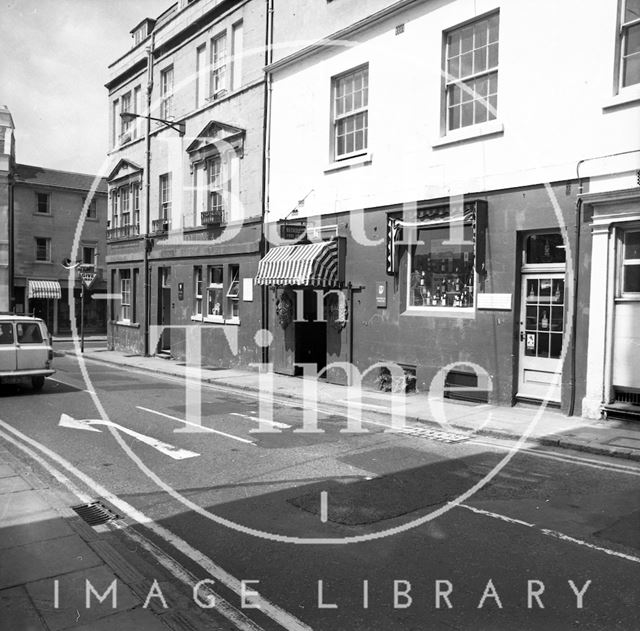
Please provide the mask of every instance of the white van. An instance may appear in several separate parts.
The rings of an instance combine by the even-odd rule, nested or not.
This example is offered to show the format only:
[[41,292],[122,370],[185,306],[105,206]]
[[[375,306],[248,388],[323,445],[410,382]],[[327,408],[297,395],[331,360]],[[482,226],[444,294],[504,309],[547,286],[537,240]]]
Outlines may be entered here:
[[49,333],[43,320],[34,317],[14,315],[0,315],[0,383],[20,383],[29,380],[34,390],[38,391],[43,387],[45,378],[56,371],[52,368],[53,356],[53,350]]

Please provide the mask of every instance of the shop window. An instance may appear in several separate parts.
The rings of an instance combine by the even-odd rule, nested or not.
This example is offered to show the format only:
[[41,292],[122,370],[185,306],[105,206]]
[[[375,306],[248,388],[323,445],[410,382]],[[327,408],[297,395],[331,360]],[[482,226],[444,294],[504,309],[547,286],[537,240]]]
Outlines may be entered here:
[[130,270],[120,270],[120,298],[121,302],[120,307],[120,321],[125,322],[131,322],[131,277]]
[[207,302],[207,316],[216,319],[223,319],[223,266],[215,266],[209,268],[208,273]]
[[203,303],[203,271],[201,266],[199,266],[194,268],[194,315],[202,318],[203,311],[202,307]]
[[462,238],[456,244],[449,223],[435,227],[421,228],[416,231],[418,244],[409,248],[408,265],[409,274],[408,307],[439,308],[474,308],[474,238],[472,225],[461,226]]
[[549,234],[536,234],[528,236],[526,240],[525,255],[525,264],[564,264],[566,261],[566,251],[561,233],[551,233]]
[[622,251],[620,277],[620,293],[622,297],[640,298],[640,229],[625,231],[622,235]]
[[239,265],[229,265],[229,279],[230,277],[229,287],[226,295],[227,299],[227,317],[234,320],[239,320],[239,301],[240,293],[239,270]]

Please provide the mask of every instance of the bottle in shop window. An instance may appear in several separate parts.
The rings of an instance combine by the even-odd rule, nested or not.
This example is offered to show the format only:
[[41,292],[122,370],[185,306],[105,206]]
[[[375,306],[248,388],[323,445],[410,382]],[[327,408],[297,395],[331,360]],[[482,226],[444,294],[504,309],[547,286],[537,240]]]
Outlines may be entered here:
[[444,280],[443,282],[441,294],[441,306],[446,306],[447,304],[447,300],[446,285]]
[[548,329],[549,325],[549,321],[546,310],[544,310],[542,314],[541,322],[540,327],[541,325],[541,329]]
[[556,285],[556,290],[554,296],[554,302],[560,302],[561,297],[559,284]]
[[440,289],[439,285],[437,285],[433,297],[433,305],[438,305],[440,302]]

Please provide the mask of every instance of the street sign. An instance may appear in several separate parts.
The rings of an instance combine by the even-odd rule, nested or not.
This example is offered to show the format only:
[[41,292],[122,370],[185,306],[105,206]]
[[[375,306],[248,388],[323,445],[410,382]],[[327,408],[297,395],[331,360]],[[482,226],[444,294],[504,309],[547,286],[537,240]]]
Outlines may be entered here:
[[89,289],[92,285],[97,275],[96,273],[88,272],[82,272],[81,274],[81,278],[87,289]]

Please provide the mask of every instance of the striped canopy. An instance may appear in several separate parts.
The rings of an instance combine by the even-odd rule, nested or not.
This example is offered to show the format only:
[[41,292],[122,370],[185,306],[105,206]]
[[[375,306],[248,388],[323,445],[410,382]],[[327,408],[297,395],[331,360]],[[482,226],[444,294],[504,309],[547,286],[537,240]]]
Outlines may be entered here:
[[255,283],[261,285],[281,286],[286,285],[296,285],[322,287],[336,287],[338,283],[338,245],[336,240],[302,245],[298,244],[275,247],[269,251],[259,264]]
[[28,299],[61,299],[61,287],[59,282],[54,280],[28,280]]

